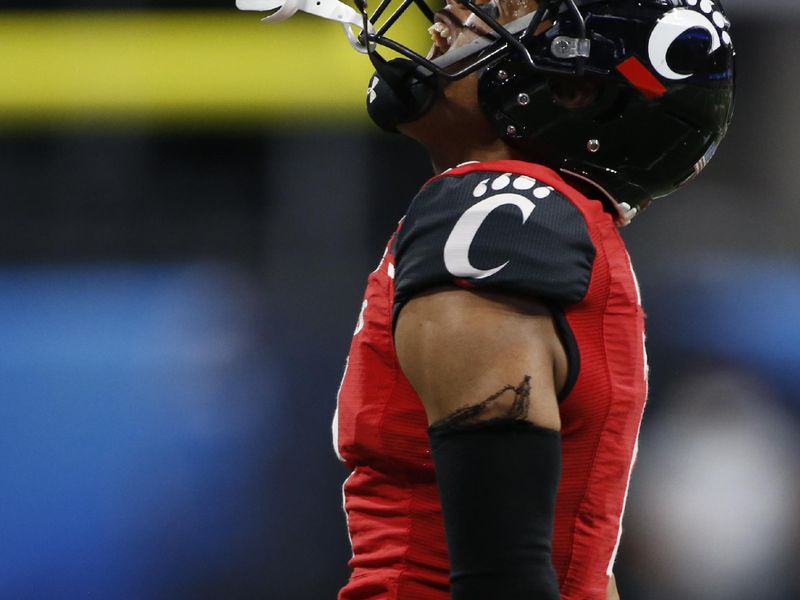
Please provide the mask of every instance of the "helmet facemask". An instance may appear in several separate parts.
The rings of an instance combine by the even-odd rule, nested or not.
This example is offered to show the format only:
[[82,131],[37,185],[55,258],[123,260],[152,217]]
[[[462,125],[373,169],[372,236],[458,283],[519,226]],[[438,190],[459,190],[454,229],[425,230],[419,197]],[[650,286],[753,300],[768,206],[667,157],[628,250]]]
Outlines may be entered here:
[[[552,71],[554,67],[538,64],[526,47],[526,42],[535,36],[544,22],[554,19],[560,11],[568,10],[573,13],[578,25],[575,38],[561,41],[574,48],[574,58],[579,59],[574,66],[574,72],[580,73],[582,66],[581,58],[588,54],[585,28],[583,18],[574,0],[460,0],[448,0],[444,9],[435,11],[423,0],[404,0],[389,15],[389,9],[397,0],[382,0],[370,15],[363,0],[354,0],[363,17],[362,31],[359,37],[377,70],[388,61],[381,55],[381,49],[385,48],[414,63],[421,75],[432,74],[446,81],[458,80],[487,66],[502,55],[513,53],[535,70]],[[429,31],[434,39],[434,45],[426,55],[390,37],[390,28],[413,6],[417,7],[431,23]]]

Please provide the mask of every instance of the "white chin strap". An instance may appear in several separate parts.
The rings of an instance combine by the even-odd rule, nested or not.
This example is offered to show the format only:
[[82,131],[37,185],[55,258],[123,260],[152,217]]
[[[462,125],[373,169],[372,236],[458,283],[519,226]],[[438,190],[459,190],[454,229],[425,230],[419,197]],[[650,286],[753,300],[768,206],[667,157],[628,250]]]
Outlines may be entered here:
[[[287,20],[299,10],[322,18],[340,23],[344,30],[348,40],[353,48],[362,53],[367,53],[367,47],[359,42],[357,36],[353,30],[354,26],[361,30],[363,29],[363,16],[352,8],[337,0],[236,0],[237,8],[244,11],[276,11],[261,21],[275,23]],[[370,34],[375,32],[371,22],[368,26]]]

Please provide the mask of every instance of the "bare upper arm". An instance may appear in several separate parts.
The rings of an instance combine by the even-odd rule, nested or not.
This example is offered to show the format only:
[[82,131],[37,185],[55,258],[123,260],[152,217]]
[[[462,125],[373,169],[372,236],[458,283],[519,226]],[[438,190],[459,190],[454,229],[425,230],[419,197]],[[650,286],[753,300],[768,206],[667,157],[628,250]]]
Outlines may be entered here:
[[401,367],[423,402],[430,424],[440,421],[467,407],[471,407],[492,399],[481,418],[491,418],[517,401],[524,411],[522,417],[542,427],[558,430],[560,426],[557,397],[566,380],[567,359],[548,309],[539,302],[493,292],[477,292],[454,288],[441,288],[415,297],[404,306],[398,318],[395,330],[395,344]]
[[610,575],[609,582],[607,592],[607,600],[620,600],[620,598],[615,579],[614,575]]

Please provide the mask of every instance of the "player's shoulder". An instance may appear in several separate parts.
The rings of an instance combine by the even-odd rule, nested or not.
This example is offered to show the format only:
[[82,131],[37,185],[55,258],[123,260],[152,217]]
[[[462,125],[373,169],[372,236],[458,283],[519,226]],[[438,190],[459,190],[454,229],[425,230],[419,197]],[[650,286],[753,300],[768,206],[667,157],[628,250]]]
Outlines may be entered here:
[[586,293],[596,249],[589,231],[594,216],[584,197],[567,185],[552,171],[541,166],[514,161],[462,165],[429,181],[413,200],[395,241],[395,253],[397,268],[396,294],[400,302],[427,287],[452,284],[470,287],[488,287],[567,304],[578,302]]
[[515,194],[529,197],[541,210],[566,212],[582,216],[585,221],[593,224],[597,221],[612,223],[613,219],[604,209],[601,203],[587,198],[577,189],[568,183],[556,172],[546,166],[515,160],[465,163],[432,178],[424,185],[411,204],[412,209],[442,200],[450,202],[462,198],[466,200],[483,198],[499,194]]

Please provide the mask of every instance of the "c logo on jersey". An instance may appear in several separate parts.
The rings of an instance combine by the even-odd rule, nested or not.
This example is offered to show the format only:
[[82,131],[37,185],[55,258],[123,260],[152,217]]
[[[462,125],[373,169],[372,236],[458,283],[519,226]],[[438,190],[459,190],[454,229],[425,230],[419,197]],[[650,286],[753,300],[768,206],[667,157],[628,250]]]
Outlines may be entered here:
[[730,24],[728,20],[717,6],[710,0],[687,0],[688,5],[696,8],[676,8],[668,12],[664,16],[657,24],[651,33],[648,45],[648,50],[650,61],[656,71],[664,78],[674,80],[680,80],[690,78],[692,73],[679,73],[673,70],[667,59],[668,52],[673,43],[682,35],[692,29],[703,29],[711,35],[711,44],[707,54],[712,54],[721,47],[723,42],[727,47],[733,43],[728,28]]
[[486,218],[495,210],[501,206],[510,205],[516,206],[522,212],[522,225],[526,223],[536,205],[532,201],[521,195],[513,193],[503,193],[488,198],[479,202],[468,209],[459,219],[453,229],[444,247],[444,262],[447,269],[454,277],[465,278],[485,279],[497,273],[506,267],[510,261],[505,262],[497,267],[483,270],[472,265],[469,259],[469,251],[475,237]]

